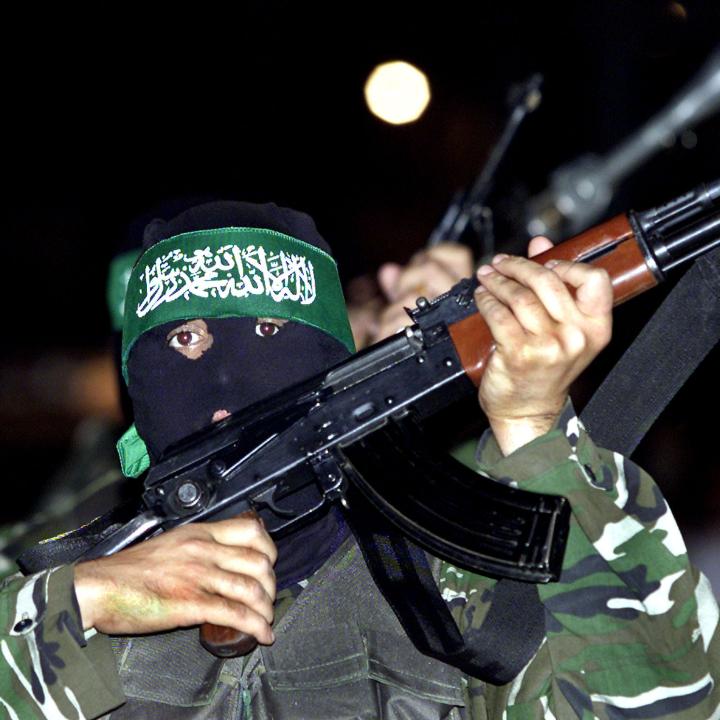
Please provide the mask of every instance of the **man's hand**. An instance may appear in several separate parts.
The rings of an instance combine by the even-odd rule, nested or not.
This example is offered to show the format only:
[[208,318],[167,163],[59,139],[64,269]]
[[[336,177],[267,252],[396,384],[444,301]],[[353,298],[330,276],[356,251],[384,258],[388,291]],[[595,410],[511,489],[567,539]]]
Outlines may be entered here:
[[252,635],[262,644],[271,644],[274,639],[271,627],[276,586],[273,568],[277,555],[274,543],[258,519],[238,518],[218,522],[191,524],[180,527],[107,557],[78,564],[75,569],[75,587],[85,630],[91,627],[108,634],[139,634],[196,625],[206,622],[234,628]]
[[473,271],[473,260],[471,251],[464,245],[445,243],[415,254],[409,263],[405,267],[392,263],[387,263],[378,270],[378,282],[389,303],[380,314],[373,343],[393,334],[411,323],[404,307],[412,307],[420,295],[432,300],[448,290],[461,279],[470,276]]
[[[477,275],[481,285],[476,294],[476,303],[494,338],[495,346],[480,386],[479,399],[501,449],[506,455],[551,429],[566,400],[569,386],[610,340],[612,325],[612,289],[607,272],[586,264],[552,261],[545,266],[517,256],[497,255],[491,264],[480,267]],[[550,248],[553,244],[545,238],[536,238],[530,243],[529,253],[531,257]]]

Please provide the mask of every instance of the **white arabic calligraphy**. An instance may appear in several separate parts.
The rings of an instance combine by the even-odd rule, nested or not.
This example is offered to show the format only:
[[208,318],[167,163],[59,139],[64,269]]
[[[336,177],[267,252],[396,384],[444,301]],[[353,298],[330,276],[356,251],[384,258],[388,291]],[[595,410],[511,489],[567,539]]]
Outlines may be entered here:
[[189,257],[180,249],[175,249],[157,258],[153,264],[145,266],[139,280],[145,284],[145,296],[136,309],[137,316],[142,317],[162,304],[172,302],[180,298],[187,300],[192,296],[226,298],[231,295],[240,298],[252,295],[268,295],[276,302],[291,300],[306,305],[314,302],[316,295],[315,275],[312,262],[303,256],[284,252],[266,252],[262,246],[241,247],[231,244],[219,248],[213,253],[209,247],[196,250]]

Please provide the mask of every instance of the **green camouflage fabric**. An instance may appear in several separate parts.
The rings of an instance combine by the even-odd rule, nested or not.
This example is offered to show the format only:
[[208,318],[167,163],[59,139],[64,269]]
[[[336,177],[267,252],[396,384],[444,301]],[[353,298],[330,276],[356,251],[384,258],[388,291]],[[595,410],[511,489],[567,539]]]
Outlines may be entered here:
[[14,576],[5,580],[0,591],[0,650],[2,654],[0,677],[0,716],[12,720],[30,718],[96,718],[125,700],[120,687],[108,638],[99,634],[87,637],[83,631],[73,587],[73,567],[63,566],[28,577]]
[[[594,445],[568,403],[553,431],[504,458],[491,435],[484,435],[477,453],[481,473],[525,490],[567,496],[573,509],[568,545],[559,582],[536,586],[546,611],[546,636],[536,655],[511,684],[495,688],[468,677],[467,695],[468,717],[516,720],[535,718],[569,718],[613,720],[620,718],[673,718],[677,720],[720,718],[720,639],[718,606],[708,580],[689,565],[685,546],[670,509],[652,479],[628,459]],[[480,626],[490,606],[495,581],[444,564],[439,585],[461,629]]]
[[[466,677],[464,718],[479,720],[664,718],[720,720],[720,651],[719,610],[707,580],[690,567],[682,538],[664,499],[650,477],[622,456],[595,447],[568,405],[553,431],[504,458],[490,435],[482,439],[479,452],[480,471],[489,477],[533,491],[568,496],[573,509],[569,542],[560,582],[537,587],[546,610],[546,635],[535,656],[512,683],[497,688]],[[108,712],[124,701],[108,639],[100,634],[84,638],[72,586],[72,569],[65,567],[28,578],[10,577],[0,589],[0,643],[4,666],[0,678],[0,708],[10,718],[93,718]],[[439,587],[462,631],[481,625],[490,605],[495,581],[443,563]]]
[[115,444],[118,432],[114,424],[97,418],[87,418],[81,422],[74,432],[72,445],[68,456],[49,482],[49,490],[37,498],[32,514],[22,521],[0,525],[0,580],[19,571],[15,561],[23,550],[50,536],[76,528],[130,497],[137,486],[133,487],[132,482],[123,476],[118,465]]

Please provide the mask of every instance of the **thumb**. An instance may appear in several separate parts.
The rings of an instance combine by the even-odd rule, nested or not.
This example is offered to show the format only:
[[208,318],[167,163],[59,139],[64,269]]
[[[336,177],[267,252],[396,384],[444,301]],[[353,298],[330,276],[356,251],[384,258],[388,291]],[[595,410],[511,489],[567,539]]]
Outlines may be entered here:
[[541,236],[537,236],[531,240],[528,246],[528,258],[534,257],[554,247],[554,244],[548,238]]
[[397,298],[399,280],[402,273],[402,267],[396,263],[385,263],[379,269],[377,275],[377,281],[383,293],[390,302],[394,302]]

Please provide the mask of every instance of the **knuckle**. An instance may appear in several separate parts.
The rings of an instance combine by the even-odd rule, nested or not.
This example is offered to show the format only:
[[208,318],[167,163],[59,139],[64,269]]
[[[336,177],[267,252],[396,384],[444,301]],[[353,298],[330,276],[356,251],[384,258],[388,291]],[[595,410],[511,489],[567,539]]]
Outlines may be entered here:
[[543,279],[549,291],[557,295],[567,295],[567,287],[560,277],[555,272],[542,268],[543,275]]
[[491,321],[499,323],[507,319],[507,312],[505,307],[499,304],[494,304],[487,307],[487,318]]
[[594,330],[592,337],[593,345],[599,349],[604,348],[610,342],[612,335],[612,330],[611,323],[607,322],[602,324]]
[[532,369],[538,362],[538,349],[528,344],[519,344],[506,354],[505,361],[505,366],[507,371],[512,374],[525,373],[528,369]]
[[257,539],[262,537],[266,534],[263,525],[258,517],[253,517],[243,520],[246,524],[246,531],[250,539]]
[[263,618],[242,603],[225,600],[223,608],[224,612],[231,621],[229,624],[241,631],[255,636],[264,635],[267,631],[267,624],[264,618]]
[[212,543],[204,539],[197,537],[192,537],[186,538],[182,541],[182,549],[188,554],[192,556],[206,556],[211,551]]
[[517,288],[512,292],[511,299],[511,303],[518,308],[531,308],[536,307],[539,303],[536,295],[531,291],[525,288]]
[[480,314],[487,319],[488,311],[495,301],[490,295],[489,293],[479,290],[475,292],[474,297],[475,304]]
[[439,271],[445,271],[445,266],[442,257],[437,257],[433,255],[430,255],[426,258],[422,268],[423,274],[430,273],[436,273]]
[[278,554],[277,547],[271,537],[270,539],[270,546],[268,549],[269,554],[266,556],[268,559],[270,567],[269,569],[274,578],[274,567],[277,560]]
[[186,570],[188,579],[198,579],[204,576],[202,575],[207,572],[207,565],[204,559],[200,559],[200,557],[195,557],[184,562],[184,567]]
[[227,598],[222,597],[220,600],[223,610],[228,616],[233,618],[236,624],[240,628],[246,627],[251,616],[251,612],[248,607],[241,603],[235,602]]
[[259,553],[254,562],[255,570],[259,576],[273,576],[274,574],[272,561],[266,554]]
[[233,577],[231,581],[233,588],[233,594],[240,596],[251,603],[255,603],[263,599],[266,594],[260,582],[256,579],[247,575],[238,574]]
[[462,245],[458,243],[440,245],[431,250],[433,257],[437,259],[446,266],[450,266],[455,269],[471,271],[473,259],[472,251],[466,245]]
[[265,591],[261,583],[257,579],[248,577],[245,582],[246,592],[251,601],[259,601],[264,599],[266,595]]
[[527,347],[514,348],[512,352],[508,353],[504,364],[507,371],[513,374],[524,371],[535,362],[535,355],[534,351]]
[[387,307],[380,315],[380,322],[384,324],[392,321],[393,319],[398,318],[404,313],[403,306],[403,302],[397,302]]
[[572,355],[579,355],[583,353],[588,346],[588,339],[585,333],[579,327],[573,326],[567,326],[563,332],[563,343],[568,352]]
[[488,304],[487,293],[479,289],[474,292],[474,301],[477,308],[482,314]]
[[564,358],[564,349],[560,339],[554,336],[548,336],[541,345],[536,350],[538,359],[544,364],[551,366],[557,365]]
[[593,278],[597,282],[604,284],[610,285],[611,282],[609,273],[605,268],[593,266],[588,266],[589,270],[589,277]]

